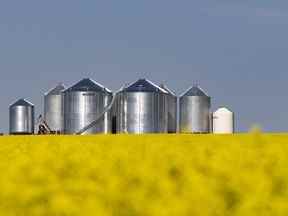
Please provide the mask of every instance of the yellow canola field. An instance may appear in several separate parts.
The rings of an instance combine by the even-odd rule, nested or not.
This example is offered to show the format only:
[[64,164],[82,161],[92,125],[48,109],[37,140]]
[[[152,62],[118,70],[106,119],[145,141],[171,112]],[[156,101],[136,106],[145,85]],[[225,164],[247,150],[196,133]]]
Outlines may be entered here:
[[227,215],[244,216],[288,215],[288,135],[282,134],[256,134],[222,135],[105,135],[85,136],[5,136],[0,138],[0,215],[35,216],[43,215],[52,216],[95,215],[136,216],[223,216]]

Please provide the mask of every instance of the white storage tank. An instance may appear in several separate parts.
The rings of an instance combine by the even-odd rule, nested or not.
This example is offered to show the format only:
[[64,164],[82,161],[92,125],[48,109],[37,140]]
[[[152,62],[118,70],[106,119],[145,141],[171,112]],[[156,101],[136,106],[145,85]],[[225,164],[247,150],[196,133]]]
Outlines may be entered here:
[[226,107],[222,107],[218,109],[213,113],[213,133],[218,134],[229,134],[234,133],[234,113],[227,108]]

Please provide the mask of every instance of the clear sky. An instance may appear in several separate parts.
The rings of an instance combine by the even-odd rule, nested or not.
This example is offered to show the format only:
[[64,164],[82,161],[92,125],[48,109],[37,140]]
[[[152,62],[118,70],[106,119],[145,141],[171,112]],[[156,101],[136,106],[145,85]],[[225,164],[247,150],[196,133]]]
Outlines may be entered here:
[[232,109],[236,115],[236,129],[240,131],[248,130],[255,122],[261,125],[265,131],[288,131],[288,102],[287,98],[288,64],[288,0],[270,0],[134,0],[76,0],[1,0],[0,5],[0,88],[1,92],[0,115],[0,130],[6,133],[8,129],[8,105],[23,96],[36,105],[37,115],[43,111],[43,93],[59,82],[63,82],[68,86],[85,77],[89,77],[99,82],[112,90],[118,89],[122,84],[133,81],[144,76],[157,83],[164,82],[177,93],[181,93],[196,82],[212,96],[213,109],[223,105]]

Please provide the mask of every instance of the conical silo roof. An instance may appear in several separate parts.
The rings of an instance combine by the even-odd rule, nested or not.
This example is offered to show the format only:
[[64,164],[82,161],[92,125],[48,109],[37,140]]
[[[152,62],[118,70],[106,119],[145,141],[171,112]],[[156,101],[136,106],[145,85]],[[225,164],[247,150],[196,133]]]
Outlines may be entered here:
[[160,84],[160,88],[164,89],[167,93],[171,95],[176,96],[176,94],[164,84]]
[[60,83],[57,85],[57,86],[51,89],[46,93],[44,94],[47,95],[57,95],[61,94],[61,93],[65,88],[64,84]]
[[135,82],[131,84],[125,88],[124,87],[123,91],[128,92],[160,92],[167,93],[166,91],[155,84],[149,80],[145,79],[140,79]]
[[208,94],[205,93],[203,89],[202,90],[200,86],[193,86],[190,88],[185,92],[181,95],[181,97],[184,96],[200,96],[209,97]]
[[221,107],[217,109],[214,113],[233,113],[231,110],[226,107]]
[[34,105],[32,103],[25,99],[22,98],[18,100],[14,103],[10,105],[10,107],[21,106],[27,106],[25,107],[29,106],[33,107]]
[[74,85],[64,91],[64,92],[71,91],[86,91],[103,92],[107,92],[111,93],[111,91],[100,84],[91,79],[87,78],[83,79]]

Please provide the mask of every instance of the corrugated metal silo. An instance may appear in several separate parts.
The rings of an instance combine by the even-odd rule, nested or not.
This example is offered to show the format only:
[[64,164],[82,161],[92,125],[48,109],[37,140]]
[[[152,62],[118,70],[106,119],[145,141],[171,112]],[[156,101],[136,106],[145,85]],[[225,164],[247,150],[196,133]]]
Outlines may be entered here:
[[21,99],[9,106],[9,133],[12,134],[33,134],[34,132],[34,105],[28,101],[24,99]]
[[227,108],[226,107],[222,107],[218,109],[213,113],[213,133],[218,134],[229,134],[234,133],[234,113]]
[[180,118],[180,132],[183,133],[209,133],[209,120],[210,106],[211,100],[209,96],[198,86],[193,86],[184,93],[180,98],[180,114],[179,112]]
[[[95,121],[104,110],[110,103],[113,97],[112,92],[98,83],[90,79],[83,79],[71,87],[63,91],[64,107],[64,134],[72,134],[77,133],[91,123]],[[106,112],[99,120],[96,125],[80,134],[111,133],[111,112]]]
[[132,84],[125,87],[117,94],[116,105],[116,129],[117,133],[133,133],[137,134],[148,133],[167,133],[168,127],[168,103],[166,97],[167,92],[163,89],[154,84],[150,81],[146,79],[140,79]]
[[56,87],[47,92],[44,96],[44,118],[50,129],[55,132],[59,133],[63,132],[63,101],[62,92],[65,88],[66,87],[62,84],[58,84]]
[[160,87],[165,90],[168,94],[167,93],[168,111],[168,133],[176,133],[177,131],[177,97],[175,93],[169,89],[166,85],[162,84],[160,84]]

